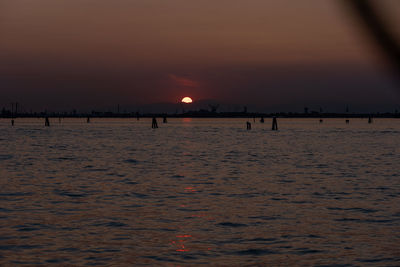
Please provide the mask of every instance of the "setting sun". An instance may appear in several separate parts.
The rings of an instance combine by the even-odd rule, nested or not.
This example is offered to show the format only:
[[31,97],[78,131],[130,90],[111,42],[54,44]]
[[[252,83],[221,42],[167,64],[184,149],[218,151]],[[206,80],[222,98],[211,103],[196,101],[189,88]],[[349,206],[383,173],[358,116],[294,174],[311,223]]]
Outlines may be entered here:
[[180,101],[183,103],[184,103],[188,104],[193,102],[191,98],[189,97],[185,97]]

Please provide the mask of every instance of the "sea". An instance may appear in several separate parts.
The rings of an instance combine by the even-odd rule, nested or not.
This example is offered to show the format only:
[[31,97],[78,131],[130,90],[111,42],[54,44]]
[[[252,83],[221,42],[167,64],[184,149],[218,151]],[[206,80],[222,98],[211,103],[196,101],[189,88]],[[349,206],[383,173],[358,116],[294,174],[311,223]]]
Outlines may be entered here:
[[[278,131],[271,131],[272,119],[266,117],[265,124],[251,118],[169,118],[166,124],[159,117],[157,129],[151,129],[151,118],[134,118],[114,119],[92,118],[89,124],[85,118],[50,118],[50,127],[45,127],[43,118],[17,118],[12,128],[10,119],[0,119],[0,266],[275,266],[400,266],[400,119],[375,118],[370,125],[367,119],[350,118],[348,124],[342,119],[324,119],[321,124],[318,118],[295,119],[278,118]],[[246,121],[252,122],[252,130],[246,130]]]

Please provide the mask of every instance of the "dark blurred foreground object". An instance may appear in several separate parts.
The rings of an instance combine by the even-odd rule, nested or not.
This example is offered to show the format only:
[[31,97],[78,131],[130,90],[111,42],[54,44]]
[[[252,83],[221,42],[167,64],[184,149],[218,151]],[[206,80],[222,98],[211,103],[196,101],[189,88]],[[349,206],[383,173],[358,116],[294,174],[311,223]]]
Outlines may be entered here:
[[379,13],[374,6],[380,2],[378,0],[374,1],[368,0],[341,0],[341,2],[350,7],[352,11],[357,14],[360,20],[365,27],[368,32],[372,37],[385,56],[387,60],[391,63],[399,75],[400,78],[400,45],[393,34],[390,31],[390,27],[384,21]]

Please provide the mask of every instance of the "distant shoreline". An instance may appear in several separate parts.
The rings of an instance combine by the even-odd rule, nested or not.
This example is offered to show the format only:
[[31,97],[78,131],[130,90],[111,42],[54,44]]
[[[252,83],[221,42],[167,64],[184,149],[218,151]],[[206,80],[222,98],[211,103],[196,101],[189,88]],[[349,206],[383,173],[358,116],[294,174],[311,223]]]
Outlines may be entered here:
[[53,118],[88,118],[86,117],[95,118],[130,118],[134,119],[141,118],[163,117],[172,118],[251,118],[249,119],[258,118],[270,118],[274,117],[283,118],[319,118],[317,119],[331,118],[400,118],[400,113],[373,113],[369,114],[365,113],[312,113],[308,114],[304,113],[287,113],[283,112],[279,113],[236,113],[232,112],[220,113],[202,113],[192,112],[194,113],[171,114],[155,113],[139,114],[127,113],[121,114],[113,113],[91,114],[87,113],[77,114],[55,113],[46,114],[46,113],[21,114],[13,115],[9,114],[5,115],[0,115],[0,118],[4,119],[21,118],[42,118],[46,117]]

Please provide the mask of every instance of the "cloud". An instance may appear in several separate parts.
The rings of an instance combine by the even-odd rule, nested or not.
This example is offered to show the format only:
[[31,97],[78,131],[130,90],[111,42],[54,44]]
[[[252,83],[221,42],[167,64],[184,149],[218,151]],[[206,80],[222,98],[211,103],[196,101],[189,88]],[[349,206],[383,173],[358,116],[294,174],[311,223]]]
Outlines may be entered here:
[[173,82],[180,86],[185,87],[198,87],[199,85],[199,83],[197,81],[180,76],[174,75],[175,74],[170,74],[169,77]]

